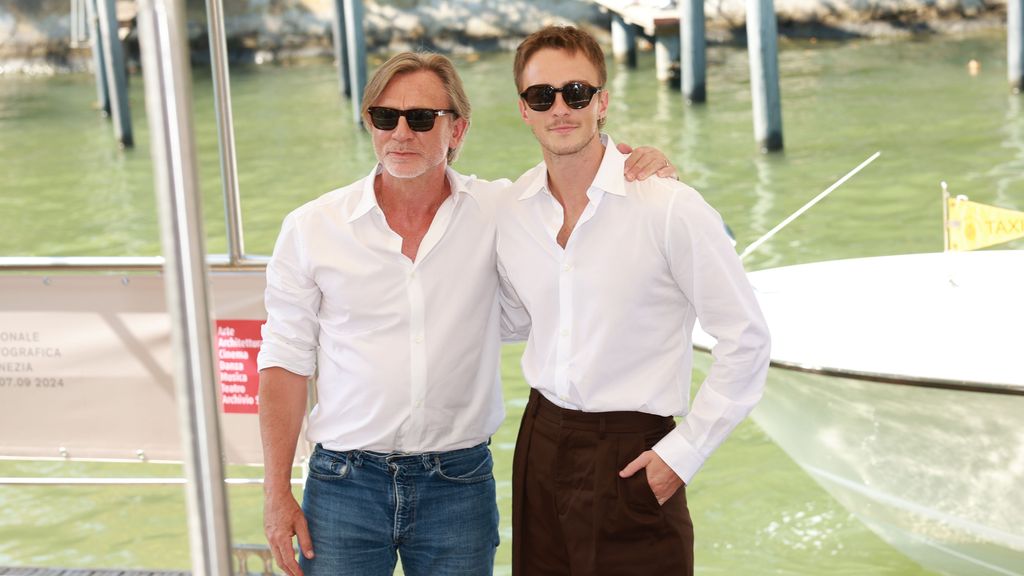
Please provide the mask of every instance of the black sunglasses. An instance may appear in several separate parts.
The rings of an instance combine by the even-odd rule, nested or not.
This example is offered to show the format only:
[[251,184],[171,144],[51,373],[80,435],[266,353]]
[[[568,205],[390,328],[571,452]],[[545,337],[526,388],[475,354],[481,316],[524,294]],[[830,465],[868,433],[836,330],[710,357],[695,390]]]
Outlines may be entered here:
[[417,109],[400,110],[386,107],[369,107],[368,111],[372,125],[377,129],[387,131],[393,130],[397,127],[400,117],[405,117],[410,129],[416,132],[428,132],[434,128],[436,117],[448,115],[457,116],[455,110]]
[[520,96],[533,111],[546,111],[553,106],[556,93],[562,93],[563,100],[571,109],[583,109],[589,105],[594,95],[600,91],[603,87],[594,87],[585,82],[577,81],[572,81],[559,88],[546,84],[534,85],[521,92]]

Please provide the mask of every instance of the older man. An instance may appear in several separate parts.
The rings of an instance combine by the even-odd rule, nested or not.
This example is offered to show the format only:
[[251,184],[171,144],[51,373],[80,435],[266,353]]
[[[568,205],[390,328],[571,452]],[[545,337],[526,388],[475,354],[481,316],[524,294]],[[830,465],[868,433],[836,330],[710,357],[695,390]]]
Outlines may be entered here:
[[[622,176],[624,158],[601,132],[609,107],[604,54],[591,35],[572,27],[549,27],[530,36],[518,47],[514,71],[521,115],[541,146],[544,160],[503,193],[498,224],[499,264],[519,302],[509,301],[510,311],[527,312],[533,323],[522,362],[524,374],[533,391],[520,428],[513,471],[513,575],[614,575],[693,574],[693,531],[684,489],[711,453],[752,408],[762,395],[768,361],[769,336],[754,295],[719,217],[694,190],[675,180],[658,178],[628,183]],[[691,336],[696,318],[717,340],[710,372],[690,408]],[[685,417],[677,428],[673,416]]]
[[[509,182],[491,183],[459,174],[450,168],[470,126],[470,104],[451,61],[439,55],[402,53],[380,66],[365,89],[363,116],[371,131],[378,164],[368,176],[298,208],[286,217],[267,271],[266,322],[260,356],[260,417],[265,459],[265,530],[277,564],[290,575],[392,575],[399,555],[406,575],[491,575],[498,537],[498,515],[488,440],[504,418],[499,372],[501,322],[495,240],[496,193]],[[301,509],[290,491],[291,464],[306,405],[306,381],[317,371],[317,404],[309,417],[307,437],[315,443]],[[644,176],[665,164],[665,157],[654,151],[631,166]],[[511,317],[506,332],[522,328],[520,319]],[[298,539],[300,562],[294,561],[293,537]]]

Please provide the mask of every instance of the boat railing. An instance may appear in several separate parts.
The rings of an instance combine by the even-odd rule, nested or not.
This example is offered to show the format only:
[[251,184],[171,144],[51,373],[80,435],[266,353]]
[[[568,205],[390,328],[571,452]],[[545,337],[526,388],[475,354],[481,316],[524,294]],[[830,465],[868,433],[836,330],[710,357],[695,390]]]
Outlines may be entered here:
[[[0,273],[9,272],[93,272],[163,271],[165,260],[163,256],[125,256],[121,257],[107,256],[0,256]],[[235,257],[225,254],[207,255],[206,262],[211,271],[254,271],[264,269],[269,261],[269,256],[242,255]]]

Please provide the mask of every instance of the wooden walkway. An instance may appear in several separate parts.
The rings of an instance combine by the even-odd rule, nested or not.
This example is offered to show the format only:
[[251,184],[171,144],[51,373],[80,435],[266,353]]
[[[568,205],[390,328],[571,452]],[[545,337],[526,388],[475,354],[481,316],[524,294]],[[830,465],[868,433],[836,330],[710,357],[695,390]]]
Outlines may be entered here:
[[626,23],[638,26],[644,30],[645,34],[655,37],[659,28],[676,27],[680,24],[680,8],[661,9],[639,4],[632,0],[590,0],[595,4],[614,14],[621,16]]

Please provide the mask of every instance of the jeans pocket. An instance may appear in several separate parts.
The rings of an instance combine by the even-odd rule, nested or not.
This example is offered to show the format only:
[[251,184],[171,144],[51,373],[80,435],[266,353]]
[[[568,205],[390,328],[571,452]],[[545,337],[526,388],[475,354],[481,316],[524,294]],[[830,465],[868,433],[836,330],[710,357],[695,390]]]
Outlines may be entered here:
[[317,447],[310,459],[308,470],[309,475],[321,480],[340,480],[346,478],[349,474],[351,467],[345,454],[343,453],[330,451]]
[[434,457],[434,472],[442,479],[453,482],[466,484],[487,481],[493,479],[493,461],[489,448],[477,449],[454,454],[442,454]]

